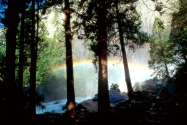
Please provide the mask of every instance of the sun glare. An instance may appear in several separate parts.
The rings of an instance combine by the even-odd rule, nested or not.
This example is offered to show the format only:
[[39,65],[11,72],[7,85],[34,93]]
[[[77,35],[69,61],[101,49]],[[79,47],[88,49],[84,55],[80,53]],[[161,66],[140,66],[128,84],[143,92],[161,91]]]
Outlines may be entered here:
[[[125,79],[124,66],[122,62],[117,62],[117,60],[112,60],[114,61],[109,61],[109,65],[108,68],[109,68],[108,72],[109,76],[108,75],[109,79],[109,84],[114,83],[119,84],[120,89],[123,93],[123,91],[127,92],[127,89]],[[132,86],[137,82],[140,83],[151,78],[151,75],[153,71],[148,68],[148,65],[138,64],[134,63],[130,63],[128,64],[130,75]]]

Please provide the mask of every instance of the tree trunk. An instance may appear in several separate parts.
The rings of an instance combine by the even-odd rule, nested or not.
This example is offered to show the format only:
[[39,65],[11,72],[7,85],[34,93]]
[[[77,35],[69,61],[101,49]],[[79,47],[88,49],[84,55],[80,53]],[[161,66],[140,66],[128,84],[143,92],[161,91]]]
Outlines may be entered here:
[[108,77],[107,62],[108,64],[107,55],[107,41],[106,26],[105,22],[106,18],[106,11],[105,4],[105,0],[98,0],[98,28],[99,26],[98,38],[99,56],[99,66],[98,83],[98,109],[99,117],[106,117],[109,115],[110,111],[109,93],[108,90]]
[[35,38],[35,0],[32,0],[32,18],[31,16],[32,24],[31,40],[31,60],[30,75],[30,98],[29,107],[30,115],[34,116],[36,112],[36,97],[35,99],[36,95],[36,68],[37,52],[37,42]]
[[116,9],[117,19],[119,32],[120,40],[121,49],[122,53],[124,68],[125,75],[125,79],[127,87],[129,97],[131,97],[131,96],[133,92],[133,90],[130,76],[128,64],[126,53],[124,41],[122,27],[121,29],[122,25],[121,27],[121,21],[119,15],[118,4],[118,0],[115,2]]
[[75,109],[75,100],[74,83],[73,69],[73,65],[72,48],[72,37],[71,33],[70,18],[70,13],[69,0],[65,0],[65,8],[64,12],[65,16],[65,33],[66,49],[66,62],[67,78],[67,104],[68,112],[69,124],[74,124],[74,118],[76,114]]
[[[19,64],[18,79],[18,90],[20,93],[20,97],[23,97],[23,74],[24,70],[23,72],[24,62],[24,41],[25,43],[24,39],[25,35],[24,37],[25,31],[24,32],[25,26],[25,22],[24,24],[25,18],[25,4],[23,0],[22,0],[22,4],[21,19],[21,32],[19,46]],[[20,103],[22,107],[23,105],[23,101],[21,98]]]
[[164,64],[166,72],[167,82],[170,78],[168,67],[166,62],[164,60]]
[[[19,107],[18,103],[15,103],[20,100],[17,100],[18,94],[16,90],[15,73],[15,62],[16,58],[15,57],[16,41],[17,29],[19,18],[19,13],[20,1],[10,0],[8,0],[8,7],[6,11],[6,18],[5,16],[6,22],[7,31],[6,34],[6,74],[5,78],[6,86],[6,99],[5,97],[6,105],[6,110],[7,114],[9,117],[10,118],[17,116],[19,112]],[[7,121],[7,123],[8,125],[10,121],[11,123],[11,119]],[[14,105],[14,106],[12,105],[13,103]]]

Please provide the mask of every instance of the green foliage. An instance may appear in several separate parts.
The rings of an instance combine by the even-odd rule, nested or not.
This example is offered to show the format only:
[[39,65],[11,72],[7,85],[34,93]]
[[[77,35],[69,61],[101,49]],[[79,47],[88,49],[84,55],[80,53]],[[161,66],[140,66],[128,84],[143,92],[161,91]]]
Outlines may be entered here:
[[172,55],[173,51],[172,49],[172,45],[170,41],[168,33],[166,31],[165,27],[163,23],[160,18],[155,18],[154,24],[153,27],[153,31],[152,35],[150,39],[150,51],[149,49],[150,56],[150,60],[148,61],[149,67],[149,68],[154,70],[154,73],[152,75],[160,79],[162,79],[169,78],[172,73],[172,71],[169,71],[169,66],[168,68],[169,63],[171,66],[172,62]]
[[0,31],[0,82],[4,82],[5,78],[5,56],[6,52],[5,37],[5,29],[1,28]]
[[[147,34],[145,32],[141,32],[140,29],[141,22],[140,19],[140,14],[136,11],[136,7],[134,3],[137,0],[133,1],[125,1],[121,0],[115,1],[108,1],[110,0],[106,1],[106,6],[107,10],[106,21],[105,21],[107,28],[106,27],[107,34],[108,48],[107,46],[108,51],[108,55],[119,56],[120,56],[121,51],[119,43],[119,28],[116,26],[118,25],[116,11],[115,3],[117,2],[117,3],[119,10],[119,16],[121,23],[121,27],[123,34],[125,45],[127,47],[132,50],[136,50],[138,48],[143,47],[144,43],[147,42],[148,38]],[[85,39],[85,41],[91,41],[88,45],[88,49],[94,53],[94,57],[93,62],[95,66],[95,67],[97,71],[97,66],[96,64],[98,60],[98,49],[99,51],[98,44],[98,28],[99,30],[98,24],[97,5],[97,1],[93,0],[91,1],[77,1],[73,8],[75,9],[74,13],[76,18],[73,22],[73,27],[72,25],[73,33],[75,33],[78,37],[78,39]],[[78,10],[80,11],[75,11]]]
[[[187,51],[187,35],[186,14],[186,10],[187,10],[186,6],[187,2],[181,1],[179,3],[179,11],[173,13],[172,23],[171,27],[171,31],[170,36],[166,29],[162,20],[157,17],[153,25],[153,34],[151,38],[150,49],[149,53],[150,53],[149,67],[154,70],[154,74],[153,75],[159,78],[165,78],[172,75],[178,70],[181,65],[186,65],[187,63],[187,57],[186,59]],[[174,67],[176,67],[172,69],[169,69],[169,66]]]
[[54,10],[55,15],[54,19],[52,20],[52,24],[50,25],[53,25],[55,29],[54,34],[55,35],[50,37],[48,32],[49,32],[44,22],[41,21],[40,25],[39,38],[40,38],[38,46],[38,55],[37,68],[37,72],[36,76],[37,80],[37,84],[45,84],[42,82],[44,82],[48,75],[51,71],[51,68],[59,65],[64,63],[65,61],[65,50],[64,39],[62,39],[64,35],[64,28],[61,22],[58,21],[60,21],[57,13],[59,9],[59,8],[54,7],[54,9],[53,8],[49,8],[53,10]]
[[[155,39],[155,41],[151,43],[150,49],[149,54],[150,52],[150,60],[148,61],[149,67],[150,68],[154,70],[153,76],[155,76],[162,79],[163,78],[167,78],[168,76],[166,69],[166,68],[170,68],[168,66],[168,64],[172,64],[172,57],[171,57],[173,50],[172,52],[170,42],[166,41],[162,42],[164,41],[156,41]],[[172,72],[172,70],[170,73],[171,76]]]
[[28,67],[26,67],[23,74],[23,85],[28,86],[30,82],[30,68]]
[[[160,18],[156,17],[153,25],[153,35],[158,38],[160,34],[164,32],[165,29],[164,24],[162,20]],[[161,36],[160,35],[160,37],[161,37]]]
[[186,15],[187,17],[186,13],[187,7],[186,8],[187,3],[184,1],[180,1],[179,3],[180,7],[179,5],[179,11],[178,11],[175,13],[173,13],[171,32],[170,38],[172,43],[173,43],[173,48],[174,52],[173,55],[175,58],[175,62],[178,66],[179,65],[185,62],[186,64],[187,62],[186,56],[187,54],[187,39],[186,41],[187,37],[187,27],[186,20],[187,22]]
[[55,67],[53,66],[60,65],[62,63],[64,63],[64,53],[63,55],[64,51],[63,49],[62,43],[56,42],[52,43],[52,42],[47,43],[49,44],[47,48],[44,49],[44,51],[40,52],[38,56],[39,60],[38,58],[37,69],[37,80],[38,84],[41,84],[43,80],[44,79],[45,79],[47,74],[50,72],[50,68]]
[[59,42],[50,41],[47,43],[47,47],[43,49],[45,50],[39,52],[38,56],[37,71],[37,78],[38,84],[41,84],[43,79],[45,79],[47,74],[50,72],[50,68],[52,68],[53,67],[61,64],[64,63],[65,60],[64,59],[65,57],[63,43]]

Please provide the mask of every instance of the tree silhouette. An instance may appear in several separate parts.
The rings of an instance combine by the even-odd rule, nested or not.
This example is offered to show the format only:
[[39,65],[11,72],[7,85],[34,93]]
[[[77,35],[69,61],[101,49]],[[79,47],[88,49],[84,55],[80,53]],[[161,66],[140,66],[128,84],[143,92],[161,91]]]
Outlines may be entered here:
[[103,119],[104,119],[103,116],[109,116],[110,108],[108,86],[108,78],[107,61],[108,63],[107,54],[108,56],[107,47],[107,42],[106,25],[105,20],[106,22],[106,16],[107,12],[106,9],[106,5],[105,0],[99,0],[95,2],[98,6],[96,7],[98,16],[97,22],[98,26],[98,32],[97,36],[98,44],[98,53],[99,59],[98,66],[99,64],[98,85],[98,109],[99,117]]
[[20,101],[17,103],[20,103],[20,106],[23,106],[23,80],[24,64],[24,43],[25,43],[24,39],[25,35],[24,36],[25,32],[25,13],[26,3],[23,1],[21,1],[21,25],[20,23],[21,27],[20,25],[21,32],[19,36],[20,36],[20,39],[18,44],[19,46],[19,62],[18,66],[19,64],[18,75],[18,83],[17,83],[19,94],[20,92]]
[[73,65],[72,48],[72,38],[70,22],[70,5],[69,0],[65,0],[65,6],[64,10],[65,18],[65,33],[66,49],[66,58],[67,80],[67,103],[68,117],[70,118],[69,121],[70,123],[68,124],[74,124],[74,119],[76,114],[75,109],[76,103],[75,105],[75,100],[74,83],[73,69]]
[[125,79],[127,87],[129,97],[132,95],[133,91],[131,80],[129,71],[127,57],[125,47],[123,33],[124,35],[122,28],[121,18],[120,18],[118,6],[118,0],[115,1],[116,15],[117,21],[119,32],[120,42],[122,55],[123,59],[124,69],[125,75]]
[[107,24],[108,24],[106,19],[107,13],[106,5],[106,1],[102,0],[103,1],[95,0],[92,1],[78,1],[75,7],[78,7],[75,9],[79,9],[82,11],[76,12],[78,11],[74,11],[76,16],[76,21],[74,21],[73,26],[74,31],[78,36],[78,38],[88,40],[90,40],[89,48],[93,53],[94,51],[94,57],[93,62],[98,70],[95,71],[98,71],[98,110],[99,116],[103,121],[103,116],[109,116],[110,108],[109,96],[108,87],[108,71],[107,67],[108,59],[108,51],[107,47],[108,47],[107,41],[108,43],[107,34]]
[[30,75],[30,95],[29,110],[31,115],[35,115],[36,108],[36,104],[35,100],[36,94],[35,87],[36,89],[36,69],[37,53],[37,44],[35,30],[35,23],[36,25],[35,16],[36,16],[35,13],[35,7],[36,1],[34,0],[32,0],[32,5],[31,12],[32,16],[31,14],[32,26],[31,36],[31,40],[30,43],[31,41],[30,47],[31,45],[31,60]]
[[[17,100],[18,99],[19,99],[18,93],[16,90],[17,87],[15,81],[15,66],[16,68],[15,62],[16,58],[15,54],[16,44],[17,40],[16,40],[18,21],[19,23],[19,18],[20,0],[16,1],[12,0],[8,0],[8,7],[5,11],[5,14],[6,16],[3,22],[7,29],[6,36],[6,74],[5,78],[6,92],[6,98],[5,96],[6,102],[6,107],[7,115],[11,117],[18,116],[19,118],[19,112],[20,108],[19,103],[15,103]],[[13,102],[14,103],[16,105],[12,106]],[[7,121],[10,122],[11,120]],[[15,16],[12,16],[13,15]]]

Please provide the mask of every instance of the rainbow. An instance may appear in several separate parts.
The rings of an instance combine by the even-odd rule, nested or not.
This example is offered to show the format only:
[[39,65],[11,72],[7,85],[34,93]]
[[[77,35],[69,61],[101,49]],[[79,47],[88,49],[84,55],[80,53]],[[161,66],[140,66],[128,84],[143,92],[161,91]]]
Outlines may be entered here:
[[[78,67],[82,67],[87,66],[92,64],[92,60],[85,60],[81,61],[75,61],[73,62],[73,66],[74,68]],[[63,70],[67,69],[66,68],[66,64],[64,63],[61,64],[50,68],[50,72],[55,72]]]
[[[81,61],[74,61],[73,64],[74,69],[80,67],[93,67],[94,69],[93,65],[92,60],[83,60]],[[123,64],[122,60],[108,60],[108,66],[111,66],[123,68]],[[50,70],[50,72],[54,72],[61,71],[66,69],[66,65],[67,64],[63,63],[62,64],[52,67],[48,70]],[[129,68],[137,69],[141,69],[143,70],[148,67],[146,67],[143,65],[130,62],[129,65],[128,63]]]
[[[94,66],[92,62],[92,60],[83,60],[81,61],[74,61],[73,64],[74,76],[81,76],[79,77],[75,77],[75,80],[78,84],[81,77],[82,80],[85,80],[84,84],[91,83],[88,85],[95,85],[95,82],[91,80],[95,79],[99,78],[98,77],[97,73],[93,72],[95,71]],[[120,87],[120,90],[125,91],[127,91],[125,81],[124,66],[122,60],[117,60],[117,59],[115,60],[108,60],[108,82],[111,83],[118,83]],[[148,67],[145,63],[145,65],[136,63],[129,62],[128,64],[129,68],[132,85],[136,82],[141,82],[143,81],[152,78],[149,76],[153,73],[152,72]],[[49,72],[54,73],[64,73],[65,77],[66,75],[66,64],[64,63],[57,66],[51,67]],[[96,79],[95,81],[97,81]],[[89,91],[91,91],[90,89]]]

